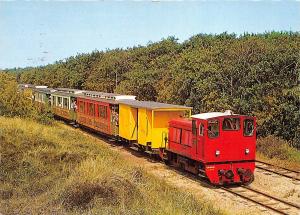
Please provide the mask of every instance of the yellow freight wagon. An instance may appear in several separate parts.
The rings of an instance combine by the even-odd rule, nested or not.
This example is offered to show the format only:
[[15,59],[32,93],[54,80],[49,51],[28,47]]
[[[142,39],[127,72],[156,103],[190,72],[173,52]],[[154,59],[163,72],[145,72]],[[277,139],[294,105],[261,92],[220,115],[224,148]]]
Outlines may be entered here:
[[189,117],[191,113],[191,107],[161,103],[157,102],[142,101],[132,100],[120,100],[119,103],[119,135],[120,137],[138,145],[140,149],[151,151],[155,151],[161,148],[165,148],[167,143],[168,137],[168,122],[172,119],[178,118]]

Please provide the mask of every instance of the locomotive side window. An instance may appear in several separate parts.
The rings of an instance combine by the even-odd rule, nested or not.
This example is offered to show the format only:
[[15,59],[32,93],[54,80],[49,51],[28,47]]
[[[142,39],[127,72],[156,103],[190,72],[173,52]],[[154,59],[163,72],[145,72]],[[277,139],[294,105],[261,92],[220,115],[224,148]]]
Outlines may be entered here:
[[199,127],[199,136],[204,136],[204,125],[201,123]]
[[240,128],[240,119],[238,118],[224,118],[222,125],[223,130],[232,131],[241,129]]
[[219,121],[217,120],[209,120],[208,123],[208,136],[211,138],[215,138],[219,136]]
[[244,136],[253,136],[254,132],[254,120],[252,119],[245,119],[244,122]]

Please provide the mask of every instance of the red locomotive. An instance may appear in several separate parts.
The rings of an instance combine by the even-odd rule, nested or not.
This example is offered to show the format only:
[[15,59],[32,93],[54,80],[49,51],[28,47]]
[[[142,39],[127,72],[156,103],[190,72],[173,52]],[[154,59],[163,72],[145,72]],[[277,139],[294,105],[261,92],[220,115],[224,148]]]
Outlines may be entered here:
[[167,147],[162,151],[161,156],[165,161],[192,173],[208,178],[211,183],[219,185],[237,183],[250,184],[254,179],[255,160],[256,138],[256,134],[255,130],[256,124],[254,117],[232,114],[231,110],[224,113],[217,112],[206,113],[194,115],[189,119],[174,119],[169,122],[169,139]]

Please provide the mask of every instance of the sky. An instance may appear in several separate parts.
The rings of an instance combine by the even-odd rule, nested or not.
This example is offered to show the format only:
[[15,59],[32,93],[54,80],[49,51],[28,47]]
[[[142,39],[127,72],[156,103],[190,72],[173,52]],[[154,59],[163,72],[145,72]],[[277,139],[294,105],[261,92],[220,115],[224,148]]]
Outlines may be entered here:
[[129,1],[18,1],[7,2],[0,0],[0,69],[44,65],[82,53],[88,53],[94,50],[103,50],[136,46],[158,41],[169,36],[174,36],[182,42],[199,33],[209,33],[216,34],[224,32],[240,34],[247,33],[261,33],[269,31],[300,31],[300,1],[247,1],[243,0],[237,1]]

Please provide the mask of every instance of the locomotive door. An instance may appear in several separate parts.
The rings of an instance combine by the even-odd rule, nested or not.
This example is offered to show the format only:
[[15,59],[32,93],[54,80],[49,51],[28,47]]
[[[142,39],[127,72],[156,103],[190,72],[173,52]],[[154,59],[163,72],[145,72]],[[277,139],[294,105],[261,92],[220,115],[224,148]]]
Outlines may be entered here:
[[198,153],[198,141],[197,126],[197,121],[193,119],[192,122],[192,146],[193,150],[192,154],[195,155],[199,154]]
[[198,146],[197,148],[197,152],[198,156],[200,159],[204,159],[204,154],[205,140],[205,136],[204,138],[205,132],[204,133],[205,129],[205,125],[203,121],[198,121],[198,133],[197,137],[198,141],[197,146]]

